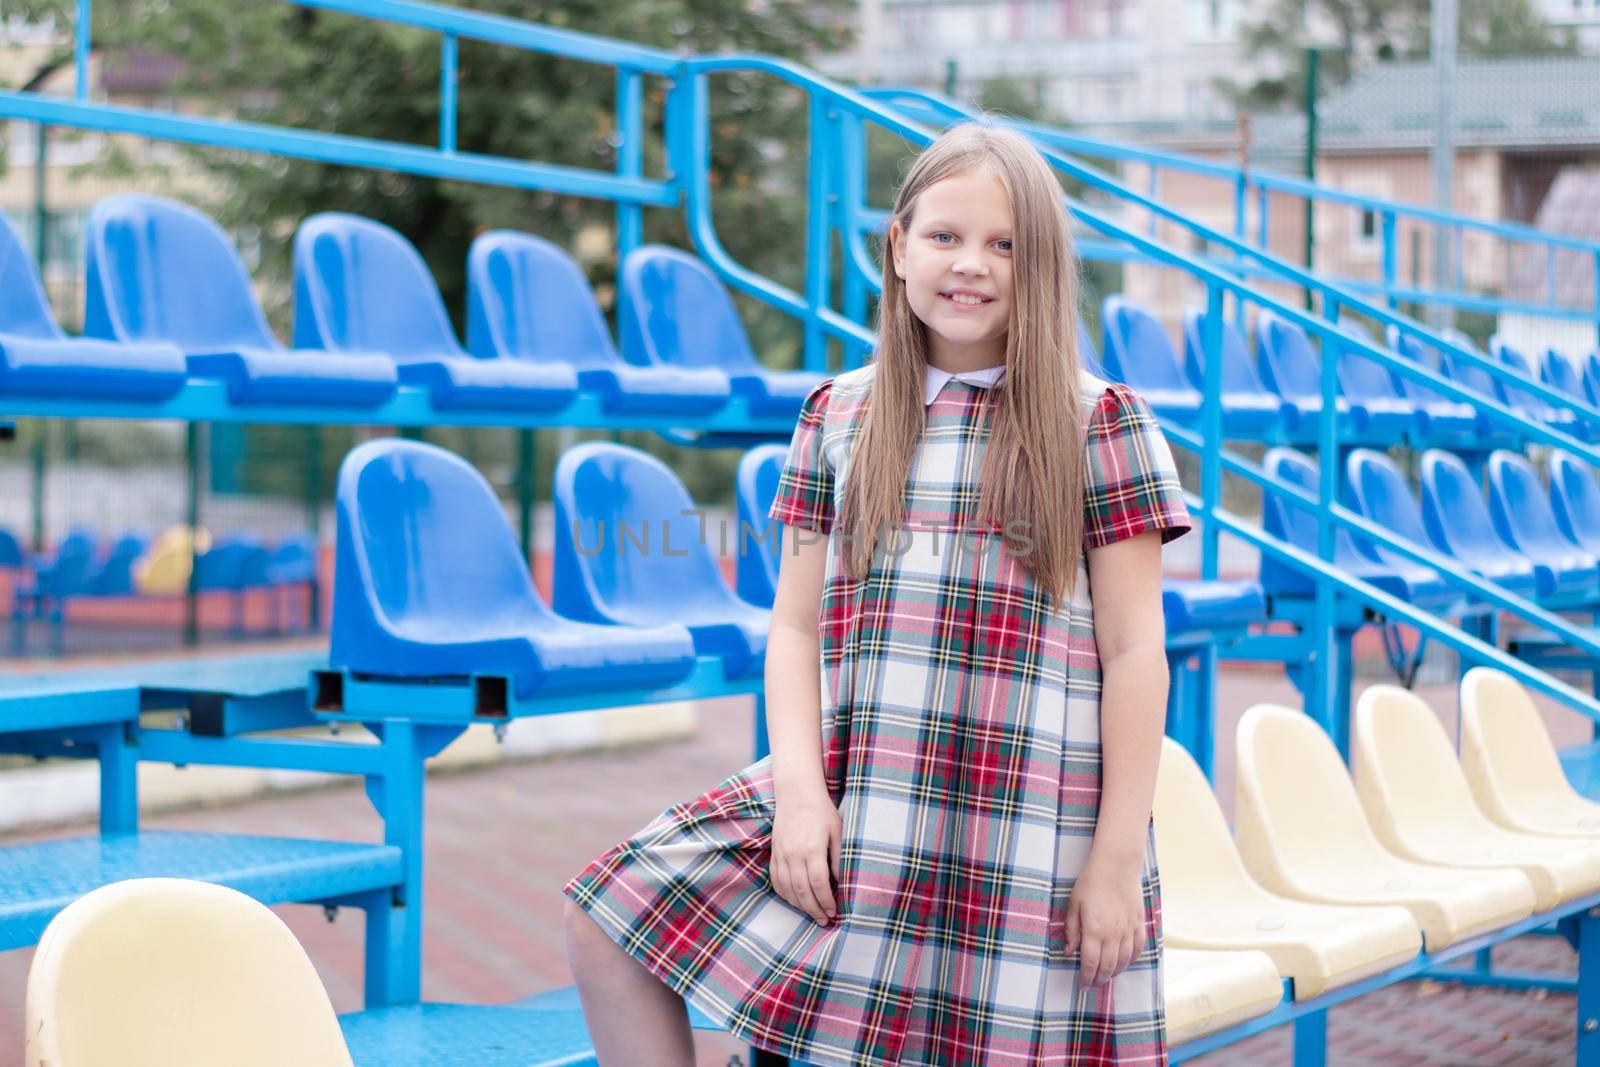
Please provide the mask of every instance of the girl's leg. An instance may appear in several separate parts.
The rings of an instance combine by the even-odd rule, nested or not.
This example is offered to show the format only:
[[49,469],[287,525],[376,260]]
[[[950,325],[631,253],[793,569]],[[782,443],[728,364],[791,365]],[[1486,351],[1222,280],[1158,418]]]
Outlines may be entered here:
[[618,945],[570,898],[564,900],[564,922],[568,959],[578,987],[582,1008],[596,1048],[599,1067],[694,1067],[695,1057],[687,1011],[683,999]]

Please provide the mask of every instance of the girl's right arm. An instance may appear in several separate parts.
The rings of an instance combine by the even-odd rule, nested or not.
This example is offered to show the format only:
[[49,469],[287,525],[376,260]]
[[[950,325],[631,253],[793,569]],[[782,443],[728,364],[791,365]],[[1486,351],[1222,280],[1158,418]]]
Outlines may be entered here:
[[776,810],[772,840],[771,880],[778,896],[826,926],[837,910],[829,876],[836,878],[842,819],[827,790],[822,766],[819,616],[829,541],[828,534],[783,524],[779,576],[773,607],[765,665],[766,710]]

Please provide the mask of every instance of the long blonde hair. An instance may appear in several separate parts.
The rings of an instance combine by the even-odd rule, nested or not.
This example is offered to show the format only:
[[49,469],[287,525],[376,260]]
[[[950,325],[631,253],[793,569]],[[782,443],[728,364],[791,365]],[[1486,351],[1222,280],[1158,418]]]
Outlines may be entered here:
[[[981,474],[977,519],[1005,529],[1005,544],[1045,591],[1056,597],[1071,594],[1082,555],[1084,459],[1077,342],[1077,262],[1058,183],[1047,162],[1023,135],[977,120],[952,126],[918,156],[899,189],[892,215],[905,241],[920,195],[935,182],[982,167],[994,172],[1006,191],[1013,215],[1012,302],[1005,347],[1006,372],[984,401],[992,405],[991,436]],[[879,534],[903,522],[904,495],[914,449],[925,425],[924,384],[929,347],[927,329],[908,304],[905,285],[894,270],[892,239],[886,229],[883,247],[883,291],[879,307],[874,379],[846,481],[839,525],[855,534],[844,547],[844,569],[856,578],[865,576]],[[1025,538],[1014,538],[1010,523],[1025,521]]]

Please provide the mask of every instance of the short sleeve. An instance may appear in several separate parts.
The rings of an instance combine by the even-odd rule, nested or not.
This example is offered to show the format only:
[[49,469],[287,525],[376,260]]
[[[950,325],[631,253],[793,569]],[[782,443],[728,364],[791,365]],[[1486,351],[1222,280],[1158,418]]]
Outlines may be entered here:
[[1191,520],[1170,448],[1144,398],[1125,385],[1113,384],[1104,391],[1091,413],[1087,430],[1084,547],[1096,548],[1157,529],[1164,544],[1190,530]]
[[770,519],[787,525],[828,534],[832,532],[835,515],[833,472],[826,461],[823,451],[824,428],[832,382],[831,378],[815,386],[805,399],[792,437],[773,501],[768,513]]

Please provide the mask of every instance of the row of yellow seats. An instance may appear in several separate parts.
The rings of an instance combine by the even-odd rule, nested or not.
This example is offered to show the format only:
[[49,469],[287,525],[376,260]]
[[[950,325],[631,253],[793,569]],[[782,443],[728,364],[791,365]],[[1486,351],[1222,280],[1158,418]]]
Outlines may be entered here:
[[[1281,1001],[1283,976],[1292,979],[1299,1000],[1412,960],[1424,944],[1430,952],[1600,889],[1600,807],[1569,788],[1535,705],[1521,686],[1499,672],[1476,669],[1463,679],[1461,763],[1432,709],[1406,690],[1380,685],[1363,693],[1355,716],[1355,781],[1324,732],[1298,711],[1263,705],[1246,712],[1238,733],[1237,843],[1203,774],[1182,747],[1166,743],[1154,802],[1167,946],[1165,973],[1169,1040],[1175,1045],[1265,1013]],[[268,909],[229,889],[192,882],[148,879],[117,883],[87,895],[60,913],[42,938],[28,981],[27,1065],[323,1064],[346,1067],[350,1060],[322,984],[292,934]]]
[[1414,693],[1392,686],[1371,686],[1358,700],[1353,726],[1352,775],[1325,732],[1302,712],[1265,704],[1248,710],[1238,728],[1235,833],[1230,835],[1220,804],[1190,754],[1169,739],[1163,751],[1154,806],[1168,961],[1168,1028],[1174,1044],[1267,1012],[1281,997],[1281,977],[1292,979],[1295,999],[1304,1000],[1469,938],[1600,891],[1600,806],[1572,790],[1534,702],[1522,685],[1501,672],[1477,667],[1462,681],[1460,759],[1435,712]]

